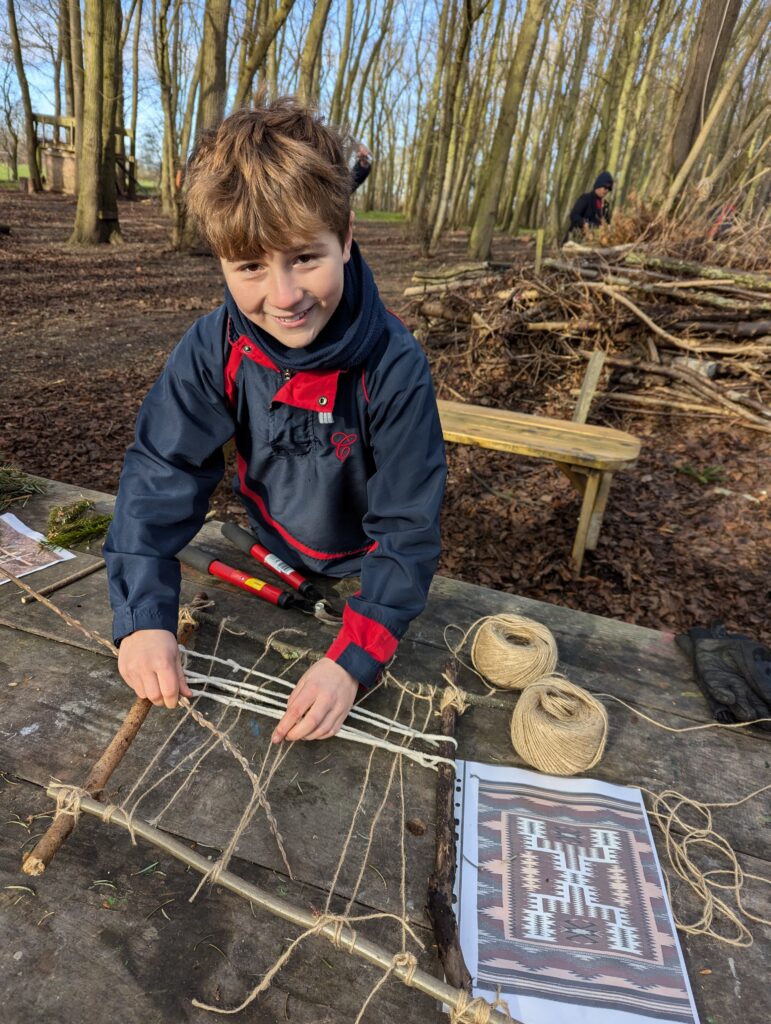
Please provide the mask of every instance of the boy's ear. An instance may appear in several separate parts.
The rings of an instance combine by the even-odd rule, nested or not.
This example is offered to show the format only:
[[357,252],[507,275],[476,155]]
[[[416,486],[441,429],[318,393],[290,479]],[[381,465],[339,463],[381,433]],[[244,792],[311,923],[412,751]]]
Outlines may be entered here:
[[351,248],[353,237],[353,229],[355,218],[355,212],[351,210],[348,228],[345,237],[343,247],[343,262],[346,263],[349,261],[351,253]]

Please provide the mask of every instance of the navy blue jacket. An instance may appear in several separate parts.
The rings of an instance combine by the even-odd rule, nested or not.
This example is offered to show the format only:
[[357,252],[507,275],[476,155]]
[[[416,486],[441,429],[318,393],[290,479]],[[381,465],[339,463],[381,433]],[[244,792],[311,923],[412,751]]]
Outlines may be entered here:
[[179,343],[139,411],[135,440],[125,458],[113,521],[105,545],[116,642],[137,629],[158,628],[176,632],[180,579],[176,553],[193,539],[204,522],[210,496],[224,472],[223,445],[234,436],[238,467],[233,482],[258,541],[289,564],[337,578],[361,574],[361,591],[346,604],[341,631],[327,653],[364,685],[371,685],[394,652],[410,621],[422,611],[440,553],[439,514],[446,474],[442,433],[426,357],[408,329],[383,307],[370,272],[354,243],[339,308],[316,340],[305,349],[289,349],[245,319],[228,293],[224,305],[196,322]]
[[363,164],[357,159],[351,172],[352,192],[356,191],[369,175],[371,170],[371,162]]
[[603,171],[598,176],[593,186],[593,190],[580,196],[572,208],[570,215],[570,228],[582,229],[585,224],[594,227],[599,227],[601,223],[610,221],[610,210],[608,204],[597,196],[594,190],[603,187],[613,190],[613,178],[609,172]]

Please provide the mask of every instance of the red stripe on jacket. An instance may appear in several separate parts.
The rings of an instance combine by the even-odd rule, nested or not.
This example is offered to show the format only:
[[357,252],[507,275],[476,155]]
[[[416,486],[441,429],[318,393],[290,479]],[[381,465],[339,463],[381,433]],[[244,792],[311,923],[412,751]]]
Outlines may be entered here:
[[385,663],[392,657],[396,650],[399,641],[387,628],[376,621],[365,616],[346,605],[343,614],[343,626],[327,652],[326,657],[336,660],[350,643],[359,646],[378,662]]
[[270,369],[277,371],[279,369],[265,353],[252,341],[248,337],[241,335],[235,341],[231,341],[231,349],[224,370],[224,386],[227,399],[231,406],[235,406],[235,382],[239,367],[244,356],[256,363]]

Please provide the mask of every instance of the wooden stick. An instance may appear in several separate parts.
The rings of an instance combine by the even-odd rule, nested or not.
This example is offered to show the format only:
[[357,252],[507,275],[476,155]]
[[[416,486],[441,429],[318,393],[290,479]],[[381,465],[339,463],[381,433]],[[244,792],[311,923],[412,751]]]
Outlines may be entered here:
[[19,578],[0,565],[0,574],[6,577],[27,594],[32,596],[43,605],[53,612],[71,626],[89,639],[94,641],[107,649],[117,658],[118,652],[114,644],[110,641],[99,635],[96,631],[87,629],[82,623],[59,608],[38,591],[35,590]]
[[[97,797],[102,791],[132,743],[153,705],[147,698],[136,698],[119,729],[90,771],[83,788],[93,797]],[[41,875],[74,829],[75,817],[70,814],[60,814],[52,823],[33,849],[23,857],[22,872],[33,877]],[[187,623],[178,630],[177,639],[180,644],[186,645],[196,627],[196,623]]]
[[[461,950],[456,916],[453,907],[453,891],[456,869],[455,816],[455,768],[443,763],[438,766],[438,776],[436,794],[436,845],[434,870],[429,879],[427,905],[428,915],[432,922],[439,955],[447,981],[454,987],[471,993],[472,981]],[[443,735],[453,738],[459,712],[453,704],[449,704],[442,710],[440,730]],[[452,759],[455,755],[454,745],[448,742],[440,745],[440,755]],[[457,663],[450,663],[448,674],[453,683],[457,683]]]
[[103,568],[106,564],[104,560],[100,559],[95,563],[69,575],[60,580],[40,589],[34,594],[26,594],[21,597],[21,603],[26,605],[38,600],[37,595],[46,596]]

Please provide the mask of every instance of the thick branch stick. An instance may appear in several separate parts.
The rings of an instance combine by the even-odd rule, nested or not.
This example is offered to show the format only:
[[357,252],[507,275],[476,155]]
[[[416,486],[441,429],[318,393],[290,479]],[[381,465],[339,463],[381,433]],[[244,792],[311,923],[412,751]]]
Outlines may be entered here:
[[26,593],[60,617],[69,625],[76,629],[88,638],[100,644],[117,657],[117,649],[112,642],[102,637],[94,631],[86,628],[76,619],[59,608],[38,591],[29,586],[22,580],[0,565],[0,574],[6,577]]
[[676,337],[657,325],[634,303],[615,289],[607,285],[599,283],[588,283],[584,286],[595,288],[628,308],[657,335],[665,339],[678,348],[686,350],[693,350],[698,347],[700,343],[691,339],[681,339]]
[[720,279],[729,278],[738,284],[757,290],[771,291],[771,275],[739,270],[731,268],[706,266],[702,264],[649,255],[643,252],[630,252],[624,258],[624,262],[629,264],[651,266],[677,272],[689,273],[708,279],[713,278]]
[[[435,867],[429,879],[427,906],[428,914],[432,922],[439,955],[447,980],[455,987],[470,993],[472,982],[461,951],[456,917],[453,907],[453,892],[456,868],[455,812],[455,768],[445,764],[439,764],[436,797],[436,838]],[[449,738],[454,736],[458,712],[454,703],[448,703],[441,713],[441,733]],[[454,746],[449,742],[440,745],[441,755],[452,759],[455,755]],[[454,664],[449,671],[457,679],[457,669]]]
[[[136,698],[121,726],[90,771],[83,788],[92,796],[96,796],[102,791],[132,743],[153,705],[147,698]],[[22,870],[26,875],[37,876],[41,875],[74,829],[75,817],[68,814],[60,814],[52,823],[33,849],[24,856]],[[191,623],[181,626],[177,638],[180,644],[187,644],[196,626]]]

